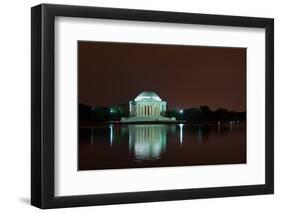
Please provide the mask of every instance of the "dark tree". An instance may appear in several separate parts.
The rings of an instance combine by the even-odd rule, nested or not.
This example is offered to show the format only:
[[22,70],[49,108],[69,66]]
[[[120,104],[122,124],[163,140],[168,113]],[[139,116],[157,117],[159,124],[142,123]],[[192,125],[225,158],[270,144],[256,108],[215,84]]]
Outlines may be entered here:
[[231,119],[229,119],[230,117],[230,112],[229,114],[228,110],[220,108],[214,111],[214,115],[215,121],[227,121]]
[[201,121],[205,121],[209,122],[213,120],[213,113],[208,106],[200,106],[200,111],[201,109],[200,113],[201,115],[200,117]]
[[110,116],[111,111],[110,113],[110,109],[111,108],[102,106],[99,106],[92,108],[92,116],[91,116],[93,121],[105,121],[109,120],[111,115]]
[[111,114],[110,119],[113,120],[121,120],[122,117],[128,117],[130,113],[129,112],[129,105],[127,104],[120,104],[116,105],[112,107],[111,108]]
[[91,107],[84,104],[81,104],[80,102],[78,111],[79,115],[79,121],[91,121]]

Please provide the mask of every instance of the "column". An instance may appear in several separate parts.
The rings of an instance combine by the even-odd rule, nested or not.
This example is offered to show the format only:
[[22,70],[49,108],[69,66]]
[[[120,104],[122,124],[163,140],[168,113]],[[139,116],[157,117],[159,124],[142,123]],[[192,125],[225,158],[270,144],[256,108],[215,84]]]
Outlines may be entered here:
[[148,116],[149,110],[148,111],[148,106],[146,104],[146,116]]
[[145,109],[144,113],[145,111],[145,116],[147,116],[147,106],[145,105],[144,107]]
[[156,109],[157,116],[159,116],[159,104],[158,106],[157,104]]

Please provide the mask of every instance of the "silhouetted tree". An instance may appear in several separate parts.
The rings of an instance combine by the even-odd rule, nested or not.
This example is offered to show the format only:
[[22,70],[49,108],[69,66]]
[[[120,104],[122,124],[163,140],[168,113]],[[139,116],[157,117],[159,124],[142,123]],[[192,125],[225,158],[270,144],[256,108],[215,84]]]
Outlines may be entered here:
[[91,107],[87,105],[81,103],[80,102],[78,111],[79,115],[79,121],[91,121]]
[[128,117],[130,113],[129,112],[129,108],[128,104],[120,104],[116,105],[112,107],[111,108],[111,114],[110,119],[113,120],[121,120],[122,117]]
[[108,107],[101,106],[97,106],[92,109],[92,116],[91,116],[93,121],[108,121],[110,117],[110,108]]
[[200,112],[201,116],[200,117],[201,121],[205,121],[209,122],[213,120],[213,113],[208,106],[200,106],[201,111]]
[[229,114],[228,110],[220,108],[214,111],[214,115],[215,121],[228,121],[230,117],[229,118]]
[[161,115],[169,118],[176,118],[176,120],[183,120],[184,118],[184,114],[182,110],[182,112],[179,110],[174,109],[172,110],[168,110],[164,113],[161,113]]

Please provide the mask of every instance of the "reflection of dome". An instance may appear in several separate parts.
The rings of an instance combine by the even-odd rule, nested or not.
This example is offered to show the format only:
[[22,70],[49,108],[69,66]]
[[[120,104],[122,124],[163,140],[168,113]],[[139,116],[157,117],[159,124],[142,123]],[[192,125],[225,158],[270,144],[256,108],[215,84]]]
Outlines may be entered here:
[[141,92],[135,99],[135,101],[148,100],[161,101],[161,99],[155,92],[147,91],[143,91],[145,92]]

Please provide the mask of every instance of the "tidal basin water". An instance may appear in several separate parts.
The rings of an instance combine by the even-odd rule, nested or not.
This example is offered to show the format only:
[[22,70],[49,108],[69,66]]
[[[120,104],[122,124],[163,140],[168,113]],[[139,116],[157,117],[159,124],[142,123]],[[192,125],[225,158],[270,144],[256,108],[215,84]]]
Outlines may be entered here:
[[161,167],[178,166],[210,165],[215,164],[233,164],[246,163],[246,128],[245,124],[209,125],[168,124],[137,124],[119,125],[110,124],[101,126],[101,125],[79,128],[78,155],[78,170],[114,169],[127,168]]

